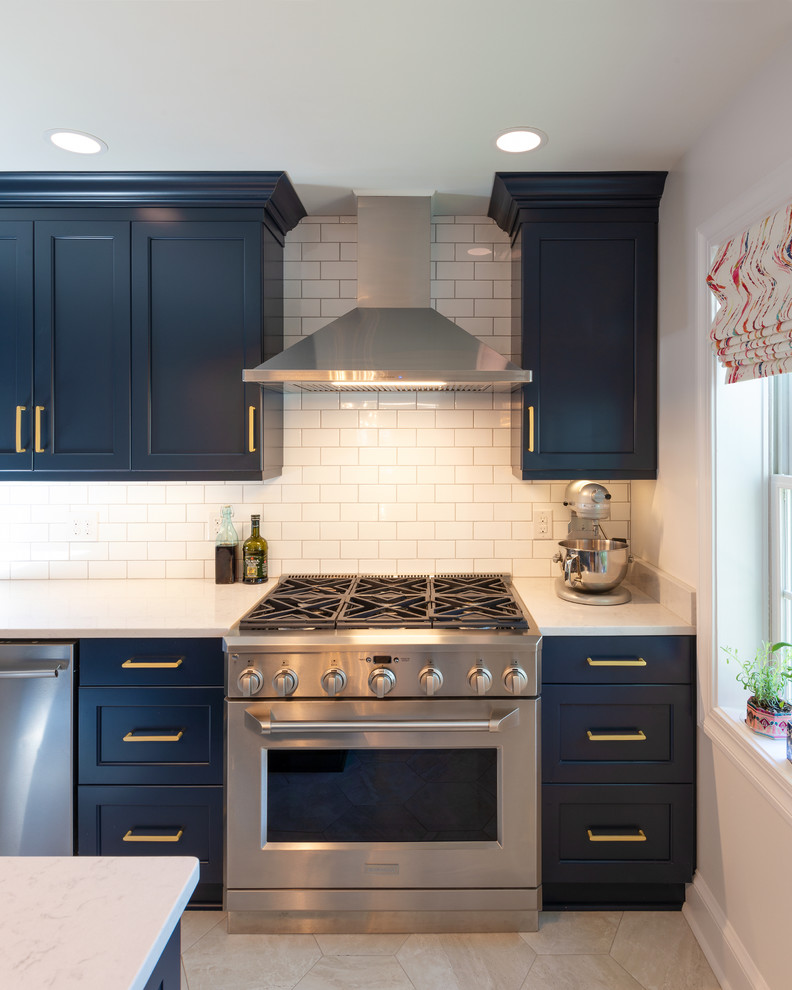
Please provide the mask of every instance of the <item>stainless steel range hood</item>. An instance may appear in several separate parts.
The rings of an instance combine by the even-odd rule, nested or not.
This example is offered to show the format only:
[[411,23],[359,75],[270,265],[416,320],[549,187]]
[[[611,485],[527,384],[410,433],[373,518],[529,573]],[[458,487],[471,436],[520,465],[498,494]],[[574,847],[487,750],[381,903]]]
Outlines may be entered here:
[[243,379],[277,391],[381,391],[400,390],[509,391],[531,380],[530,375],[429,306],[431,201],[429,197],[359,196],[358,201],[358,307],[255,368],[243,371]]

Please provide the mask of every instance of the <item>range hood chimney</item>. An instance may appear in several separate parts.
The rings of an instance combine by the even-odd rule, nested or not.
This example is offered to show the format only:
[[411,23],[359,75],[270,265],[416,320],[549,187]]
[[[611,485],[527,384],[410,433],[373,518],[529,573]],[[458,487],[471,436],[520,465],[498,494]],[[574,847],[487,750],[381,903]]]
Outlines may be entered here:
[[358,196],[358,307],[255,368],[243,370],[243,380],[277,391],[386,391],[397,390],[510,391],[531,380],[531,375],[429,307],[431,203],[430,197],[388,196]]

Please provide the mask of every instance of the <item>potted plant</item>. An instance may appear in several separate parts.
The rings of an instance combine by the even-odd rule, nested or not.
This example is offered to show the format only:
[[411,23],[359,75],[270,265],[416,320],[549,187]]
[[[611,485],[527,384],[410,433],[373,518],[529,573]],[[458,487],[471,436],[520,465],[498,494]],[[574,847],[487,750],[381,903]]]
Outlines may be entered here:
[[747,700],[746,724],[754,731],[775,738],[789,738],[789,726],[792,721],[792,707],[784,698],[786,685],[792,681],[792,644],[782,642],[771,644],[763,642],[752,659],[744,660],[739,658],[735,649],[723,648],[727,656],[727,663],[733,659],[741,669],[736,675],[738,682],[752,694]]

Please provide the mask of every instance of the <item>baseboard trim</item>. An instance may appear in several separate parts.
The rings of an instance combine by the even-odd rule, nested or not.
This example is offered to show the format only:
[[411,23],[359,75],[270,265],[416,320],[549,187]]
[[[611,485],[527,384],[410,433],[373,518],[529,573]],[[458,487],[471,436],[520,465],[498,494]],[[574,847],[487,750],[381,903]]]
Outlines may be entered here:
[[697,871],[687,893],[686,901],[682,911],[723,990],[771,990],[711,891],[701,874]]

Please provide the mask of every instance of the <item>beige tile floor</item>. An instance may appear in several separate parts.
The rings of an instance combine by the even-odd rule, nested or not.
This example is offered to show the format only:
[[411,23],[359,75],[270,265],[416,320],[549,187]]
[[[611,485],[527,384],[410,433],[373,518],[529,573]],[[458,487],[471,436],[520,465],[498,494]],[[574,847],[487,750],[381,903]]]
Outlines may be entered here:
[[369,935],[228,935],[223,912],[186,912],[182,920],[182,990],[719,990],[719,986],[681,912],[613,912],[541,913],[539,932],[515,934]]

